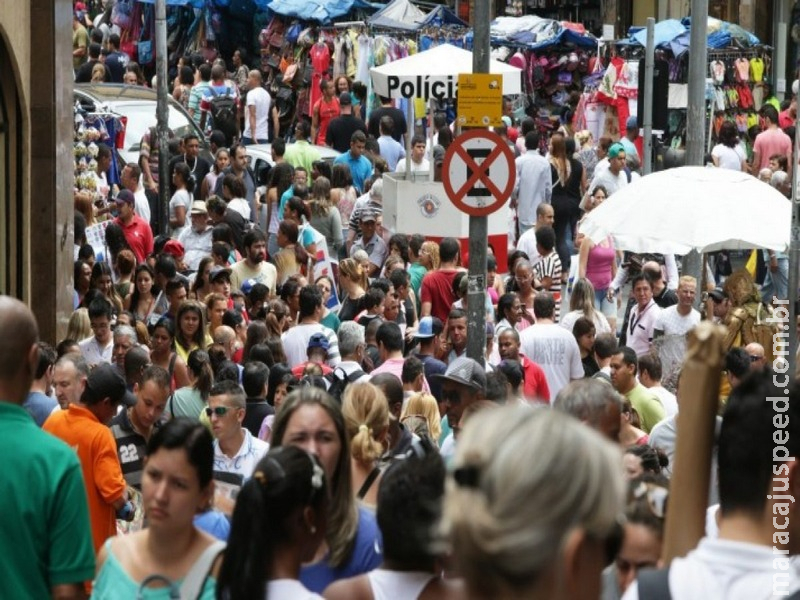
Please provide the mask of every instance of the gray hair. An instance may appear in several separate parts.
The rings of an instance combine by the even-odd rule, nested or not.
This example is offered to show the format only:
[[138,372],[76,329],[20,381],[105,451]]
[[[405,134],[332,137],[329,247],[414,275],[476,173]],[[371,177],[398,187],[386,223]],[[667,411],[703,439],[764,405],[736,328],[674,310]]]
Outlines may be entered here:
[[345,321],[341,323],[337,332],[339,352],[342,358],[352,356],[356,351],[359,345],[365,344],[365,335],[364,328],[355,321]]
[[115,339],[123,337],[126,337],[138,344],[138,336],[135,330],[131,327],[127,325],[122,324],[116,326],[113,332],[113,338]]
[[371,187],[369,193],[370,198],[382,198],[383,190],[383,180],[380,178],[373,182]]
[[544,576],[547,569],[558,569],[559,553],[566,538],[575,527],[581,528],[593,537],[604,538],[614,530],[618,516],[624,505],[624,488],[619,449],[591,429],[556,411],[536,410],[521,406],[507,406],[483,413],[481,418],[468,421],[457,446],[453,475],[448,481],[444,518],[445,533],[449,533],[458,568],[464,574],[471,597],[523,596]]
[[609,406],[617,406],[621,413],[623,406],[623,400],[619,393],[607,382],[597,378],[586,378],[572,382],[560,390],[553,403],[553,408],[558,411],[569,414],[580,421],[584,421],[593,428],[597,428],[603,417],[607,412]]
[[63,355],[56,363],[54,367],[58,368],[67,364],[72,364],[76,371],[77,375],[85,377],[88,377],[90,370],[88,364],[81,354],[74,352]]
[[788,183],[789,177],[788,173],[784,171],[777,171],[772,174],[770,181],[770,184],[772,187],[777,188]]

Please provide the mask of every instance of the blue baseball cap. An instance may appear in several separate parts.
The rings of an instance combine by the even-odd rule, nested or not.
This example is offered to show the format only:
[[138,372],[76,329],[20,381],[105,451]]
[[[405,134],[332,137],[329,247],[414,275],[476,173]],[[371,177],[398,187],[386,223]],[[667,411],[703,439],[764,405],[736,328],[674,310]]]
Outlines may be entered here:
[[418,329],[415,335],[415,338],[420,339],[428,339],[440,334],[443,330],[443,324],[441,320],[436,317],[428,316],[421,318],[420,320]]

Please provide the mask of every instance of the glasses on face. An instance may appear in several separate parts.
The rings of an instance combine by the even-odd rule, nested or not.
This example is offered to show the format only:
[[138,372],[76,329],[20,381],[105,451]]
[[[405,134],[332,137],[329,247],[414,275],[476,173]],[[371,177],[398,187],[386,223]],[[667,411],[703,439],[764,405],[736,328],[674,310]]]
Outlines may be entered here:
[[218,417],[224,417],[231,408],[224,406],[214,407],[215,408],[207,407],[205,409],[205,413],[209,418],[213,415],[216,415]]

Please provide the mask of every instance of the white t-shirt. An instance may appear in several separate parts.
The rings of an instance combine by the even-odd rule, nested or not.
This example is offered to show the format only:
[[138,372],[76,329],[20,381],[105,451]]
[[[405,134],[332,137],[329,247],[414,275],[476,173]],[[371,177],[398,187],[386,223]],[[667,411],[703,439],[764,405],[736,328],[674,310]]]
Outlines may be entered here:
[[104,363],[112,363],[113,337],[106,347],[100,347],[96,337],[92,336],[79,342],[79,346],[82,356],[89,366],[95,366]]
[[228,208],[237,212],[246,220],[250,220],[251,208],[246,199],[242,198],[233,198],[228,204]]
[[[800,588],[800,578],[786,556],[773,553],[773,547],[722,539],[704,537],[698,546],[685,557],[673,559],[669,574],[669,585],[671,597],[677,600],[691,599],[718,600],[736,599],[763,600],[785,597]],[[773,595],[773,577],[776,573],[785,576],[786,585],[779,588],[783,594]],[[638,582],[634,582],[623,596],[623,600],[638,600]],[[787,567],[784,571],[775,567],[773,561],[777,558],[786,558]]]
[[306,324],[299,324],[282,334],[283,346],[287,361],[287,365],[291,368],[308,360],[307,353],[308,343],[312,335],[319,332],[324,333],[329,343],[327,363],[330,367],[335,367],[341,362],[338,347],[338,338],[332,330],[318,323],[310,323]]
[[520,333],[521,343],[520,352],[541,367],[544,371],[550,392],[550,397],[555,398],[559,391],[572,380],[582,378],[584,373],[579,347],[572,333],[555,323],[536,324],[526,329]]
[[261,459],[269,450],[269,443],[254,437],[249,430],[242,428],[244,439],[239,451],[232,459],[221,451],[218,440],[214,440],[214,471],[228,473],[233,473],[241,476],[245,481],[251,477],[257,464]]
[[190,226],[190,214],[193,197],[191,193],[184,189],[180,189],[175,192],[169,202],[169,216],[170,220],[174,219],[175,217],[176,208],[180,206],[186,207],[184,226],[176,228],[172,230],[172,238],[176,240],[186,226]]
[[[423,158],[420,163],[416,163],[412,160],[408,161],[410,164],[410,172],[426,172],[430,171],[430,164],[427,159]],[[395,172],[405,172],[406,168],[406,160],[399,160],[396,164]]]
[[656,395],[664,408],[666,417],[670,417],[678,413],[678,406],[676,396],[659,384],[658,386],[648,388],[650,392]]
[[535,228],[530,228],[521,235],[515,248],[526,253],[532,266],[539,262],[541,258],[537,248]]
[[323,597],[306,589],[300,581],[288,579],[281,579],[277,580],[272,580],[267,582],[267,598],[279,600],[322,600]]
[[602,185],[606,191],[608,197],[617,191],[628,185],[628,177],[624,170],[620,170],[618,174],[614,175],[610,168],[597,173],[597,168],[595,168],[595,174],[589,187],[590,196],[598,185]]
[[[255,139],[268,139],[269,118],[271,103],[271,98],[268,92],[264,88],[258,87],[248,91],[246,97],[245,124],[243,136]],[[255,120],[256,135],[252,135],[250,128],[250,106],[255,106],[256,111]]]
[[689,314],[685,316],[681,315],[677,312],[677,304],[662,310],[655,319],[653,329],[661,331],[666,335],[684,335],[698,324],[701,318],[700,314],[696,309],[692,308]]
[[736,171],[741,171],[742,162],[747,160],[740,146],[737,146],[733,148],[718,143],[712,150],[712,157],[716,158],[719,162],[719,168],[724,168]]

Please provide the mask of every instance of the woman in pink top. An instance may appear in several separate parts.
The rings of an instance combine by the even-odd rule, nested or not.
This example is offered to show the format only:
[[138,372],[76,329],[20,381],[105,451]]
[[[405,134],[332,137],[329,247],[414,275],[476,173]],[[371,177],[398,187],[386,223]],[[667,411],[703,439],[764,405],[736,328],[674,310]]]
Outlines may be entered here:
[[[598,244],[593,243],[588,237],[583,236],[580,242],[578,278],[586,278],[591,282],[595,290],[595,307],[606,316],[612,331],[616,331],[616,318],[617,312],[615,300],[613,296],[609,299],[608,290],[617,270],[616,255],[613,239],[609,236]],[[592,209],[602,203],[606,197],[606,191],[599,185],[593,192],[590,202]]]

